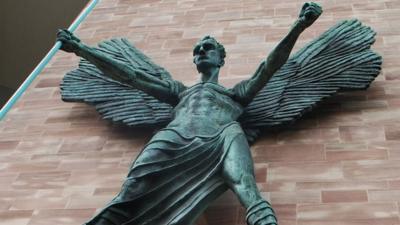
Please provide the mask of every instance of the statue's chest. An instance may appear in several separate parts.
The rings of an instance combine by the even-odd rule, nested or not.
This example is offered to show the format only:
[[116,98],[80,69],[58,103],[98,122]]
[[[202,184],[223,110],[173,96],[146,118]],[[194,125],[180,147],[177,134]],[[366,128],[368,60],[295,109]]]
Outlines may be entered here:
[[199,103],[204,102],[202,103],[209,102],[210,104],[214,103],[220,105],[224,103],[231,104],[236,104],[231,97],[232,95],[231,91],[219,85],[211,83],[200,83],[190,88],[181,95],[181,101],[186,102],[194,102]]
[[232,98],[232,93],[227,89],[221,86],[208,83],[196,85],[187,90],[187,92],[182,95],[180,104],[178,105],[176,109],[182,109],[187,112],[198,114],[207,114],[211,116],[211,113],[215,114],[216,113],[240,115],[242,111],[242,107],[236,102]]
[[198,103],[205,102],[213,103],[217,104],[223,102],[230,101],[230,99],[223,95],[211,89],[207,88],[200,88],[195,92],[194,92],[187,96],[187,101],[196,102],[200,102]]

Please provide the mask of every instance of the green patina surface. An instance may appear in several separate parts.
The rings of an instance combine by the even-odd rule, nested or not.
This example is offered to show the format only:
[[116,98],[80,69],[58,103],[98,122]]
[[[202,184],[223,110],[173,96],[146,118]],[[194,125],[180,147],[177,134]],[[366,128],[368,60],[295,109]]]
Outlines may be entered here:
[[231,88],[226,88],[218,84],[218,76],[226,55],[224,47],[213,38],[206,36],[194,45],[193,59],[202,80],[197,84],[189,87],[176,80],[164,69],[155,64],[125,39],[116,39],[102,42],[97,49],[86,45],[70,32],[65,30],[59,32],[58,37],[64,51],[71,52],[83,58],[78,69],[67,73],[61,85],[63,100],[85,102],[94,105],[104,118],[131,126],[157,126],[162,127],[144,148],[133,164],[119,194],[87,224],[150,224],[154,225],[177,224],[183,225],[192,224],[203,210],[216,198],[228,189],[233,191],[247,210],[246,219],[248,224],[269,225],[277,224],[277,220],[271,205],[263,199],[256,185],[252,159],[249,146],[259,134],[260,129],[268,129],[287,126],[324,99],[342,90],[367,88],[380,71],[381,57],[370,50],[375,33],[356,20],[344,21],[333,27],[289,59],[289,55],[299,35],[323,13],[321,7],[314,3],[305,3],[290,31],[262,63],[251,78],[243,81]]

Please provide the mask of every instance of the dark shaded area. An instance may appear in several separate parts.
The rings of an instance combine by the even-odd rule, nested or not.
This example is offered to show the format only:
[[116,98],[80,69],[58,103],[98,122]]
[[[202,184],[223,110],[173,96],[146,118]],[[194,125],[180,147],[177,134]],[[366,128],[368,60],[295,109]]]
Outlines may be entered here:
[[4,105],[5,103],[52,47],[55,41],[56,32],[58,28],[65,28],[69,26],[84,7],[90,0],[0,0],[0,41],[1,45],[0,58],[0,107]]

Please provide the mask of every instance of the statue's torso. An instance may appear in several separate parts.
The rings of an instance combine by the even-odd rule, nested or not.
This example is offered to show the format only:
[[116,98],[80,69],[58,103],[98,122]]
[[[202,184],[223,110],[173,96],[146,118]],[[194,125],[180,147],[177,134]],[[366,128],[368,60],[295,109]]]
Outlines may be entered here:
[[174,108],[174,120],[167,126],[177,129],[187,136],[206,135],[212,134],[228,123],[236,120],[241,114],[243,110],[242,106],[233,100],[232,98],[234,94],[231,90],[217,84],[211,83],[199,83],[182,92],[180,96],[180,103]]

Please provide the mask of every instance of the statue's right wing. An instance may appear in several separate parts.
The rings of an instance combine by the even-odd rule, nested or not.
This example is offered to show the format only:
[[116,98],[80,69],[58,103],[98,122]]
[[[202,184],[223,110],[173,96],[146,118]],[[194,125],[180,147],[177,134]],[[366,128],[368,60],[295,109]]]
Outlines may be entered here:
[[240,119],[242,125],[250,142],[254,141],[257,136],[260,128],[274,128],[289,125],[306,113],[311,110],[323,100],[335,94],[340,91],[351,90],[358,90],[367,88],[379,73],[381,69],[382,60],[380,56],[372,51],[370,47],[374,41],[375,32],[368,27],[364,26],[357,20],[350,20],[339,23],[333,27],[292,56],[282,68],[276,72],[268,83],[245,109]]
[[[164,103],[149,95],[128,85],[112,79],[108,77],[94,65],[85,59],[81,59],[78,69],[68,72],[63,79],[61,85],[61,93],[63,101],[72,102],[84,102],[95,106],[98,112],[102,115],[104,119],[108,119],[118,123],[122,123],[131,126],[153,126],[164,125],[169,122],[171,118],[172,106],[168,104]],[[133,69],[164,80],[174,82],[169,74],[166,70],[152,62],[149,58],[133,46],[125,39],[114,39],[100,43],[97,49],[108,56],[125,64]]]

